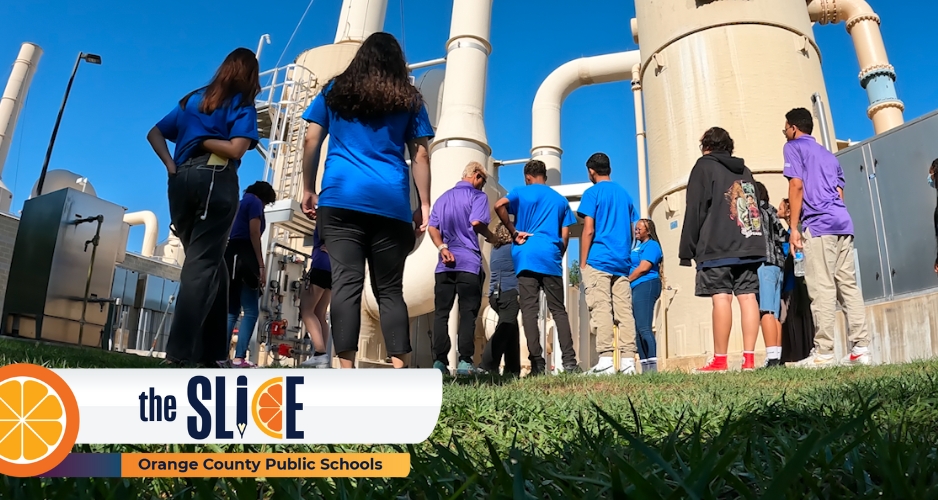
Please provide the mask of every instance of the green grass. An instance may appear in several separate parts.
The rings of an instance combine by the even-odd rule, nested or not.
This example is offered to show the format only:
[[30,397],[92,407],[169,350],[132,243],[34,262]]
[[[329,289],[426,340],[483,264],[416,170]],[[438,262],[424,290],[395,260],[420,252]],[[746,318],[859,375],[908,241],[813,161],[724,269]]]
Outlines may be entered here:
[[[413,472],[407,479],[237,479],[0,479],[0,499],[141,498],[240,498],[396,498],[419,499],[480,498],[508,499],[641,498],[779,498],[938,498],[938,360],[902,365],[805,371],[793,369],[733,374],[693,375],[662,373],[649,376],[591,379],[565,376],[515,381],[492,379],[474,381],[446,380],[440,421],[430,441],[415,447],[107,446],[78,446],[75,451],[411,451]],[[0,339],[0,364],[27,361],[52,367],[153,366],[155,360],[66,347],[34,346]]]

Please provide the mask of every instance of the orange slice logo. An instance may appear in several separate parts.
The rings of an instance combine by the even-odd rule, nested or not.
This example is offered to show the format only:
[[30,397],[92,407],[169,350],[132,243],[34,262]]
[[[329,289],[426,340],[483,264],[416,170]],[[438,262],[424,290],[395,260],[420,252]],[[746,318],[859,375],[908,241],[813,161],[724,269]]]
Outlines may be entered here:
[[283,421],[284,382],[282,377],[275,377],[262,384],[255,393],[252,402],[252,416],[255,424],[264,434],[277,439],[282,439]]
[[49,369],[32,364],[14,364],[0,367],[0,474],[18,477],[39,476],[51,470],[65,459],[76,442],[79,426],[79,411],[75,397],[63,379]]

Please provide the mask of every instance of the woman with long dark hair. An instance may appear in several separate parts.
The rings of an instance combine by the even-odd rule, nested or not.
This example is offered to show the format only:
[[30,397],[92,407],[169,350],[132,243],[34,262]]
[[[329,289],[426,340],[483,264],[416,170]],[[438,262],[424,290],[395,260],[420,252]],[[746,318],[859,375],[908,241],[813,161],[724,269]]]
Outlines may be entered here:
[[[218,360],[226,359],[226,341],[229,275],[224,260],[227,239],[239,204],[239,187],[237,171],[244,153],[256,147],[259,138],[254,100],[260,91],[257,59],[250,49],[238,48],[228,55],[209,84],[184,96],[175,108],[154,126],[146,137],[167,169],[169,206],[172,225],[183,246],[186,258],[180,275],[180,288],[166,349],[166,363],[178,366],[197,365],[216,368]],[[175,143],[175,152],[170,155],[166,140]]]
[[651,219],[641,219],[635,223],[634,230],[635,242],[632,249],[631,258],[632,269],[629,276],[629,280],[632,290],[632,303],[636,329],[636,346],[641,362],[643,374],[657,372],[657,347],[653,327],[654,309],[662,290],[661,273],[663,254],[654,223]]
[[249,341],[253,335],[259,314],[259,301],[266,279],[266,268],[264,255],[261,243],[261,237],[266,227],[264,208],[277,200],[276,192],[270,184],[264,181],[257,181],[246,189],[231,229],[225,259],[231,279],[229,283],[227,337],[229,347],[235,324],[243,311],[234,358],[228,364],[227,359],[220,361],[220,364],[237,368],[252,368],[254,364],[245,359]]
[[[331,305],[331,324],[334,347],[342,368],[353,368],[361,324],[361,302],[366,259],[379,307],[380,321],[388,354],[395,368],[406,368],[411,350],[408,309],[403,299],[402,283],[405,259],[414,248],[417,236],[426,230],[430,209],[430,172],[428,142],[434,134],[421,94],[409,81],[409,74],[401,47],[391,34],[379,32],[367,37],[346,70],[327,84],[302,116],[308,121],[303,163],[304,181],[303,211],[320,226],[322,239],[329,249],[332,272],[333,297]],[[320,192],[315,191],[322,146],[326,133],[331,137]],[[421,206],[413,212],[410,203],[411,172]],[[410,151],[411,167],[405,162],[405,148]]]
[[518,324],[519,302],[518,280],[515,273],[512,255],[512,235],[504,224],[499,224],[494,232],[496,240],[490,254],[490,263],[489,305],[498,314],[498,321],[493,335],[486,345],[482,357],[481,369],[498,374],[499,366],[504,358],[504,374],[519,376],[521,372],[520,345],[520,332]]

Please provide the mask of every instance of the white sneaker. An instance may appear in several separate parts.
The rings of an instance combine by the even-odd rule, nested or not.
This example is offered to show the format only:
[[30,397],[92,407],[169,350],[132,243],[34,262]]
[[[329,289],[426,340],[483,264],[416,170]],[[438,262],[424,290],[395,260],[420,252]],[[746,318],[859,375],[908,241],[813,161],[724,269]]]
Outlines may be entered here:
[[636,374],[635,360],[631,357],[627,357],[629,358],[620,359],[619,374],[632,375]]
[[841,361],[842,364],[847,365],[855,366],[864,365],[872,365],[872,358],[867,348],[864,352],[857,353],[855,348],[850,354],[844,357]]
[[324,354],[316,356],[311,356],[306,360],[301,363],[300,366],[310,368],[329,368],[331,364],[331,360],[329,354]]
[[835,366],[838,365],[833,354],[823,355],[817,353],[816,350],[812,350],[808,357],[793,364],[795,367],[808,368],[819,368]]
[[588,375],[612,375],[616,373],[612,357],[604,357],[599,357],[599,360],[595,366],[585,373]]

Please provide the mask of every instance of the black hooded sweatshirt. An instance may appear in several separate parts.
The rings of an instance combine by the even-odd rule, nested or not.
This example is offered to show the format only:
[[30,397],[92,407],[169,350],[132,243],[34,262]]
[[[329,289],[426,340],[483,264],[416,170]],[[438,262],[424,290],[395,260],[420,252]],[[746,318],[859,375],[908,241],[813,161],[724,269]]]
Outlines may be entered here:
[[701,157],[694,166],[689,177],[686,195],[686,208],[679,249],[679,257],[682,266],[689,266],[692,259],[700,266],[712,261],[721,261],[716,265],[731,265],[740,259],[744,262],[756,262],[766,254],[765,223],[762,219],[752,173],[745,165],[744,160],[723,152],[715,152]]

